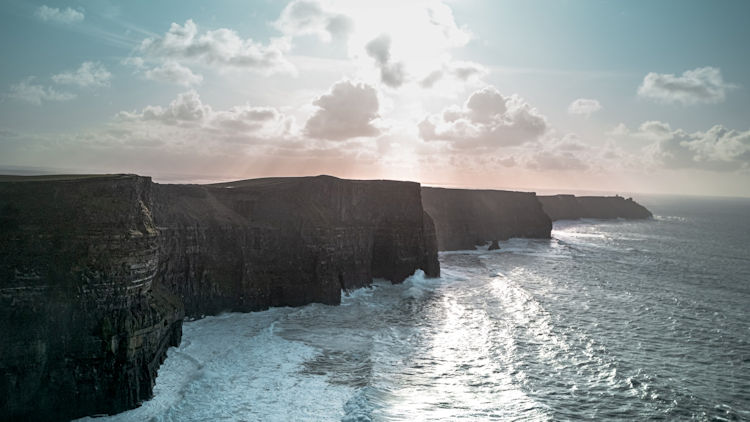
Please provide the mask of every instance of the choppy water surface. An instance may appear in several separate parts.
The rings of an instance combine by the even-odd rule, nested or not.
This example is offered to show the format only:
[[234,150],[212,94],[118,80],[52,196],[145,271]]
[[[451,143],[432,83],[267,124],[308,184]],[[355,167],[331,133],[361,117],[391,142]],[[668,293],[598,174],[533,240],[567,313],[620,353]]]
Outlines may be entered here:
[[418,273],[400,286],[378,281],[373,288],[355,291],[338,307],[311,305],[300,308],[282,308],[251,314],[229,314],[186,323],[182,345],[170,352],[158,376],[154,399],[137,409],[115,416],[114,420],[374,421],[475,420],[564,420],[568,419],[625,420],[663,419],[750,420],[750,202],[738,200],[674,199],[654,198],[645,202],[657,217],[647,221],[585,221],[556,223],[551,241],[515,239],[501,243],[501,250],[446,253],[441,254],[442,278],[430,280]]

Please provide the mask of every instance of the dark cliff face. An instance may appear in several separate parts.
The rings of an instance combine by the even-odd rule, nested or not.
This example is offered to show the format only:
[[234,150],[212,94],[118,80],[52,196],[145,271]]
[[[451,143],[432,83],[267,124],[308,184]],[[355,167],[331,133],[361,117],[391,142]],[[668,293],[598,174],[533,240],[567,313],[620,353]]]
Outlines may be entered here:
[[344,180],[328,177],[259,179],[214,185],[154,185],[149,178],[130,175],[105,176],[0,177],[0,407],[0,420],[63,420],[86,415],[115,413],[134,407],[151,396],[156,373],[169,347],[179,345],[185,308],[192,317],[227,311],[250,311],[274,306],[340,302],[340,291],[368,285],[374,276],[400,282],[420,268],[429,276],[439,276],[434,224],[422,207],[419,184],[406,182]]
[[539,199],[543,206],[545,211],[553,221],[562,220],[586,218],[609,219],[619,218],[632,219],[650,218],[652,215],[650,211],[630,198],[626,199],[619,196],[608,197],[588,196],[577,197],[573,195],[555,195],[553,196],[540,196]]
[[182,308],[174,296],[153,286],[158,264],[158,236],[151,214],[151,182],[149,178],[133,176],[99,176],[58,178],[4,178],[0,182],[0,344],[0,419],[59,420],[99,413],[114,413],[136,406],[140,401],[150,398],[157,368],[164,358],[167,348],[178,344],[181,336]]
[[159,282],[183,300],[188,315],[198,316],[226,311],[252,311],[274,306],[295,306],[315,302],[338,305],[341,291],[369,285],[374,276],[400,283],[417,269],[423,269],[428,276],[439,276],[439,267],[430,218],[423,213],[418,184],[409,182],[344,180],[326,176],[315,177],[258,179],[214,185],[154,185],[154,217],[160,234],[160,249],[164,257],[159,266]]
[[473,249],[477,245],[482,245],[490,241],[503,240],[513,237],[550,238],[551,222],[534,193],[491,190],[471,190],[422,187],[422,199],[425,210],[434,220],[439,250],[452,250]]

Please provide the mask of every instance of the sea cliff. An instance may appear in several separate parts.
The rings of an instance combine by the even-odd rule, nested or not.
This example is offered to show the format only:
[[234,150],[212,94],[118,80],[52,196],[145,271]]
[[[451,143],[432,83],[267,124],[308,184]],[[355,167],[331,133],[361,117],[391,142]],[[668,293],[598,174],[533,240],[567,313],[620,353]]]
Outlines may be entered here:
[[439,276],[439,268],[431,219],[423,212],[419,184],[410,182],[343,180],[328,176],[313,177],[256,179],[215,185],[154,185],[155,198],[154,217],[159,230],[162,255],[158,280],[184,302],[187,315],[196,317],[223,311],[252,311],[274,306],[297,306],[313,302],[337,305],[342,291],[369,285],[374,276],[399,283],[419,268],[429,276]]
[[170,346],[179,345],[184,314],[195,317],[226,311],[248,311],[283,305],[295,306],[315,302],[338,304],[341,290],[365,286],[376,276],[398,283],[420,268],[429,276],[439,276],[434,225],[422,208],[420,186],[409,182],[340,180],[329,176],[261,179],[214,185],[161,185],[136,175],[0,177],[0,339],[0,420],[64,420],[80,416],[124,411],[151,397],[156,372]]
[[478,245],[483,245],[489,242],[508,239],[512,237],[549,238],[552,226],[550,219],[544,212],[535,193],[494,190],[477,190],[422,187],[423,206],[433,219],[436,227],[438,250],[454,250],[473,249]]
[[64,420],[79,416],[124,411],[151,397],[157,369],[163,360],[168,347],[179,345],[184,308],[176,298],[155,284],[159,258],[159,236],[150,210],[152,203],[151,180],[145,177],[119,175],[115,176],[95,176],[20,178],[4,177],[0,180],[0,351],[0,420]]
[[614,219],[618,218],[631,219],[639,219],[653,217],[650,211],[630,198],[626,199],[620,196],[585,196],[563,195],[555,195],[553,196],[539,196],[539,200],[542,204],[545,211],[553,221],[587,218],[604,219]]

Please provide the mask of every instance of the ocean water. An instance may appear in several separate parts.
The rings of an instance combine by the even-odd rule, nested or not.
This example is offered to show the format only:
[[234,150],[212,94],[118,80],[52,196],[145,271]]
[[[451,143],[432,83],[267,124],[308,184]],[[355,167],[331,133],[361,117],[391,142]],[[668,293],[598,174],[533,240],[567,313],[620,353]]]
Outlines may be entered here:
[[299,308],[278,308],[252,314],[227,314],[186,323],[182,346],[170,350],[157,379],[154,398],[137,409],[108,418],[117,421],[314,421],[549,420],[750,420],[750,200],[647,197],[641,201],[655,213],[654,219],[641,221],[556,221],[551,240],[510,239],[499,249],[441,253],[442,278],[427,279],[419,272],[400,285],[377,281],[373,287],[348,293],[339,307],[314,304]]

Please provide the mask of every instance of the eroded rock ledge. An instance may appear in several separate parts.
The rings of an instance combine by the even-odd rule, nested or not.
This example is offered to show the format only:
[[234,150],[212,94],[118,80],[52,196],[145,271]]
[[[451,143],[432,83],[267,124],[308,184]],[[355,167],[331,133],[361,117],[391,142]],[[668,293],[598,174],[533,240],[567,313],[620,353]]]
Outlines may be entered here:
[[429,276],[439,276],[434,225],[422,208],[419,184],[407,182],[342,180],[331,177],[279,178],[251,180],[215,185],[158,185],[148,178],[132,175],[94,176],[0,177],[0,339],[0,420],[64,420],[80,416],[124,411],[151,397],[156,372],[170,346],[179,345],[183,315],[199,316],[226,311],[251,311],[279,305],[301,305],[313,302],[339,304],[341,290],[365,286],[376,276],[399,282],[420,268]]

